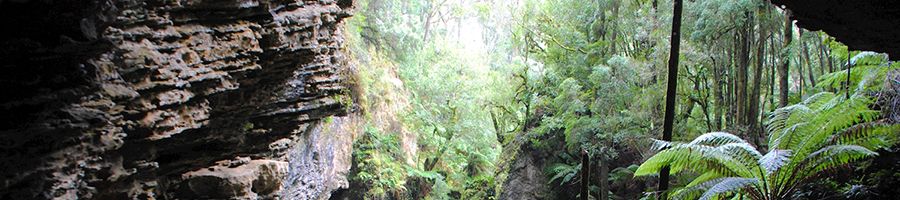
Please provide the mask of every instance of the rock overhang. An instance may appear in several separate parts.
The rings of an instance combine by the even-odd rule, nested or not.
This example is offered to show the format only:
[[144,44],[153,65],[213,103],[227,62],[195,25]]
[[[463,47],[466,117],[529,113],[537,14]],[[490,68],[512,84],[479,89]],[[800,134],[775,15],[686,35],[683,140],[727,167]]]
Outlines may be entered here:
[[874,51],[888,54],[891,60],[900,60],[900,1],[890,0],[875,0],[857,1],[835,0],[771,0],[770,2],[778,6],[782,6],[792,12],[792,19],[796,21],[797,25],[808,30],[817,31],[821,30],[845,44],[852,50],[861,50]]

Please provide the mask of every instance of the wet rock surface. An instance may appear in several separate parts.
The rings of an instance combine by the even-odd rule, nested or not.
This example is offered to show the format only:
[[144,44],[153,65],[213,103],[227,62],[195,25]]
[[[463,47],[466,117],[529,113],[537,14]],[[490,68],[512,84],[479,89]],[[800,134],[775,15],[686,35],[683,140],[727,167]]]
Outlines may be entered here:
[[[4,94],[0,98],[0,149],[0,199],[159,199],[208,198],[233,199],[278,198],[290,191],[300,191],[310,198],[327,198],[331,191],[346,184],[342,177],[329,177],[342,169],[335,159],[350,155],[344,147],[323,148],[328,145],[344,145],[351,149],[352,137],[333,132],[325,134],[315,131],[326,117],[346,114],[351,104],[344,81],[347,75],[342,45],[342,20],[350,16],[352,0],[228,0],[220,1],[190,0],[171,1],[101,0],[80,1],[70,0],[54,1],[0,1],[0,24],[10,28],[0,40],[0,86]],[[308,179],[303,188],[285,183],[291,173]],[[297,166],[331,170],[292,171],[295,163],[310,163]],[[294,151],[308,151],[303,161],[291,159]]]

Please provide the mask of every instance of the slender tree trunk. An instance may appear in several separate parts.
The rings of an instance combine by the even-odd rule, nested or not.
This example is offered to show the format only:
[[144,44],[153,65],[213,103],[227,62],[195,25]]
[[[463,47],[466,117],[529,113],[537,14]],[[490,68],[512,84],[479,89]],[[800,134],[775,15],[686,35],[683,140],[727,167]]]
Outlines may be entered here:
[[797,64],[796,62],[797,68],[797,76],[800,78],[796,80],[800,80],[800,87],[798,91],[797,89],[797,94],[799,95],[802,100],[803,96],[803,89],[806,85],[806,82],[804,78],[803,77],[803,63],[802,59],[797,59]]
[[738,55],[738,64],[736,67],[737,82],[735,92],[736,90],[736,124],[742,128],[746,128],[748,123],[747,117],[749,116],[747,111],[748,101],[748,94],[747,90],[748,86],[748,75],[750,51],[750,42],[752,37],[750,33],[752,28],[750,20],[751,16],[748,11],[744,16],[747,20],[745,26],[740,30],[738,43],[739,41],[740,52]]
[[774,49],[775,43],[775,36],[773,36],[769,38],[769,44],[773,49],[769,51],[769,58],[770,62],[769,63],[770,73],[769,80],[770,78],[769,85],[769,104],[771,107],[775,107],[775,95],[774,91],[777,89],[775,89],[776,67],[777,69],[776,64],[774,53],[775,55],[776,50]]
[[[800,98],[802,99],[803,95],[803,91],[805,86],[805,80],[803,71],[804,67],[803,59],[801,58],[802,59],[798,59],[796,64],[797,68],[799,84],[799,88],[798,93]],[[803,56],[801,55],[800,55],[801,57]]]
[[432,12],[429,12],[426,16],[426,20],[424,26],[424,32],[422,41],[425,42],[429,41],[428,40],[429,35],[432,22]]
[[[780,90],[779,103],[779,107],[784,107],[789,104],[788,99],[789,86],[788,82],[789,70],[789,63],[790,59],[786,57],[782,59],[782,64],[778,71],[780,80],[779,81]],[[791,10],[785,10],[785,17],[784,38],[784,42],[782,52],[786,51],[790,44],[792,39],[792,28],[793,26],[791,18]]]
[[800,43],[804,61],[806,64],[807,73],[809,87],[812,87],[816,85],[816,83],[814,71],[809,52],[809,48],[806,43],[803,39],[804,34],[803,33],[803,29],[801,28],[801,32],[799,40]]
[[617,41],[616,43],[618,33],[619,23],[617,22],[619,18],[619,11],[620,3],[618,3],[622,0],[614,0],[612,3],[613,8],[612,13],[612,20],[610,20],[611,26],[607,26],[611,28],[608,29],[611,35],[610,37],[611,51],[612,52],[617,52]]
[[590,179],[590,171],[591,173],[590,164],[590,160],[589,155],[586,151],[582,151],[582,167],[581,171],[582,175],[581,181],[582,185],[581,190],[580,196],[581,194],[581,200],[588,200],[590,195],[589,193]]
[[[674,122],[675,103],[677,86],[678,62],[680,46],[680,34],[682,11],[682,0],[674,0],[674,8],[672,22],[671,42],[668,66],[668,74],[666,100],[663,135],[662,139],[665,141],[671,141]],[[670,170],[668,166],[661,168],[659,176],[659,189],[661,192],[660,199],[668,199],[669,176]]]
[[715,130],[709,130],[712,131],[719,131],[722,127],[722,109],[724,106],[724,101],[722,89],[722,79],[721,68],[713,57],[712,62],[713,80],[714,78],[713,85],[713,90],[715,97],[715,103],[714,122]]
[[737,62],[734,60],[737,56],[735,52],[737,48],[736,43],[732,42],[732,48],[728,52],[730,55],[728,60],[729,62],[725,69],[726,71],[725,77],[727,86],[726,93],[726,100],[728,107],[726,118],[726,122],[725,129],[731,128],[734,123],[734,119],[736,114],[735,101],[735,81],[736,77],[734,71],[735,66]]
[[609,173],[609,164],[607,160],[602,160],[599,164],[600,170],[599,174],[600,188],[600,192],[599,199],[597,200],[608,200],[609,198],[609,191],[610,193],[608,181]]
[[[749,97],[750,103],[748,111],[749,134],[754,140],[756,146],[761,147],[760,131],[758,131],[757,122],[758,122],[760,94],[761,88],[762,70],[764,62],[764,55],[766,39],[764,28],[760,25],[758,29],[756,55],[756,65],[754,66],[753,83],[752,91]],[[763,12],[763,10],[759,8],[758,12]]]
[[851,77],[851,69],[852,65],[851,60],[851,52],[852,52],[848,47],[847,54],[847,61],[846,80],[846,99],[849,99],[850,97],[851,89],[850,91]]
[[[830,47],[825,46],[824,41],[825,39],[823,38],[823,42],[819,44],[821,45],[821,46],[825,51],[825,56],[828,62],[829,72],[830,73],[834,73],[835,71],[834,63],[834,59],[832,58],[831,51]],[[823,36],[823,37],[827,37],[828,36]]]
[[530,106],[532,96],[529,83],[529,78],[528,72],[530,68],[529,63],[529,49],[530,33],[527,31],[524,37],[525,41],[524,40],[525,45],[524,54],[524,69],[522,73],[523,85],[524,90],[525,88],[523,104],[525,108],[524,117],[522,125],[522,131],[528,131],[528,123],[530,115]]
[[825,54],[824,46],[821,41],[818,41],[817,47],[819,54],[819,63],[818,67],[819,73],[820,75],[824,75],[826,73],[825,68],[826,63],[825,60],[826,59]]

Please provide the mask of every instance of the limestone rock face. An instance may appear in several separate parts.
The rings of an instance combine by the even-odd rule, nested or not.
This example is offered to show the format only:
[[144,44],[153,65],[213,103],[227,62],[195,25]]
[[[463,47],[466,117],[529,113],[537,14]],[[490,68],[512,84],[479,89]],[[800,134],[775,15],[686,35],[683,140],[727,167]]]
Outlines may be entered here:
[[0,199],[183,199],[202,198],[233,199],[280,198],[293,193],[304,193],[303,199],[326,199],[332,190],[347,186],[344,175],[349,168],[352,133],[318,131],[328,116],[348,114],[352,103],[345,80],[350,75],[342,51],[342,21],[351,15],[353,0],[60,0],[56,1],[0,0],[0,25],[5,26],[0,48],[0,139]]

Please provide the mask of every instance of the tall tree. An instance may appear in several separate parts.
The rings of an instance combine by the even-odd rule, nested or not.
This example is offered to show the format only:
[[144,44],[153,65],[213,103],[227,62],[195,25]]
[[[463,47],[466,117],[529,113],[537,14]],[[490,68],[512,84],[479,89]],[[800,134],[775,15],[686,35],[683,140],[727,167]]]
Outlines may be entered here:
[[[785,52],[782,52],[782,64],[778,70],[779,78],[779,107],[784,107],[788,105],[788,101],[789,83],[788,85],[789,67],[790,59],[787,57]],[[790,44],[792,39],[793,25],[791,18],[791,10],[785,10],[785,15],[784,32],[783,34],[784,38],[783,51],[787,50]]]
[[[664,118],[663,141],[671,141],[674,121],[674,114],[678,75],[678,63],[680,47],[681,24],[682,10],[683,9],[682,0],[675,0],[674,4],[671,35],[670,42],[671,44],[668,65],[668,73],[665,114]],[[660,198],[663,199],[668,199],[668,191],[669,174],[670,168],[666,166],[660,170],[659,189],[661,191]]]
[[739,30],[737,42],[738,51],[737,58],[738,62],[735,68],[736,73],[735,92],[735,97],[736,109],[735,117],[736,124],[742,128],[746,128],[748,120],[747,119],[747,101],[749,97],[747,95],[748,72],[750,52],[751,31],[752,27],[750,12],[749,11],[744,13],[744,23]]
[[764,62],[764,55],[766,40],[766,30],[765,30],[762,22],[765,18],[765,8],[761,6],[758,10],[758,20],[757,37],[756,60],[753,77],[753,87],[749,98],[750,102],[748,113],[749,136],[753,137],[753,141],[757,147],[761,147],[761,142],[764,137],[759,130],[758,122],[760,95],[762,74],[762,70]]
[[810,87],[814,87],[816,84],[815,75],[813,71],[813,66],[815,66],[811,64],[811,60],[808,48],[809,48],[806,43],[804,39],[804,31],[801,27],[800,32],[799,44],[801,47],[802,53],[805,65],[806,65],[807,72],[807,76],[809,81],[808,83]]
[[582,183],[580,197],[581,200],[588,200],[590,195],[590,189],[589,191],[590,181],[591,167],[590,157],[586,150],[581,151],[582,161],[582,165],[581,163],[582,169],[581,168],[582,176]]
[[[717,62],[714,55],[709,57],[712,62],[713,84],[713,90],[715,97],[715,110],[714,114],[715,118],[714,121],[715,129],[713,131],[722,129],[722,122],[723,108],[725,107],[723,93],[723,71],[721,66],[719,66],[723,64]],[[713,42],[713,46],[718,43]]]
[[823,75],[826,74],[825,68],[826,60],[825,51],[824,46],[822,41],[815,41],[819,54],[818,58],[819,58],[818,68],[819,70],[819,74]]

